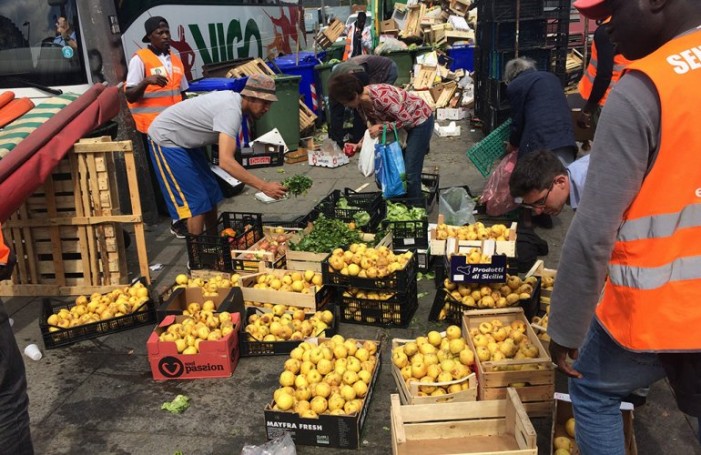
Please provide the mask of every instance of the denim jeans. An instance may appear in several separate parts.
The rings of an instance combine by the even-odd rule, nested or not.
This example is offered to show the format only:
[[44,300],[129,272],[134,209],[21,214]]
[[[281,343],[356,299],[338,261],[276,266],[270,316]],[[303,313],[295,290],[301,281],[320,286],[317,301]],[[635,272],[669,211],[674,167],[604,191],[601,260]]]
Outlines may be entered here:
[[625,455],[622,417],[619,409],[622,399],[638,388],[646,387],[665,377],[665,371],[656,353],[638,353],[627,350],[618,345],[601,326],[595,318],[573,366],[584,376],[580,379],[569,378],[569,390],[573,405],[574,415],[577,423],[576,440],[582,455]]
[[408,130],[407,143],[404,155],[407,183],[407,198],[413,199],[422,197],[421,184],[421,173],[423,168],[424,156],[429,152],[430,142],[434,128],[434,116],[432,115],[419,125]]
[[33,455],[33,450],[29,424],[27,386],[23,360],[7,317],[2,301],[0,301],[0,453],[4,453],[16,455]]

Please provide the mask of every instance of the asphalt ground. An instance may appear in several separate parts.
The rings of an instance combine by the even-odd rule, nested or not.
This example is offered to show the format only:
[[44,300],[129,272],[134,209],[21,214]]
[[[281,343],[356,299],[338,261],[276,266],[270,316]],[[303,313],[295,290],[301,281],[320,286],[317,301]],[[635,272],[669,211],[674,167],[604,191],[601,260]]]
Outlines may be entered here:
[[[239,454],[244,444],[260,444],[266,441],[263,409],[271,399],[286,356],[242,358],[232,377],[225,379],[155,382],[152,377],[146,353],[146,341],[153,327],[142,327],[52,350],[44,350],[39,325],[41,298],[8,298],[5,304],[14,321],[14,329],[20,349],[31,343],[37,343],[45,355],[37,362],[25,357],[30,403],[31,430],[36,454],[173,454],[179,450],[186,454]],[[390,394],[397,392],[390,372],[389,341],[393,338],[412,338],[446,326],[427,321],[435,290],[433,280],[423,280],[418,283],[420,305],[412,321],[405,329],[385,329],[366,325],[340,324],[339,334],[356,338],[383,340],[381,368],[362,433],[360,450],[343,450],[297,445],[298,454],[391,454]],[[365,191],[375,190],[373,178],[365,178],[358,172],[356,156],[349,165],[334,169],[297,164],[254,170],[257,175],[273,181],[301,173],[313,179],[314,185],[306,196],[265,205],[254,198],[255,191],[250,188],[221,204],[220,211],[262,212],[267,220],[290,220],[307,213],[333,189],[356,188],[368,182]],[[695,439],[696,423],[678,412],[668,383],[661,381],[653,385],[646,405],[635,409],[634,426],[639,454],[701,454],[701,449]],[[440,168],[440,187],[468,185],[475,195],[482,191],[485,180],[464,156],[468,146],[482,136],[465,121],[461,121],[462,135],[455,138],[433,138],[431,150],[425,161],[426,169]],[[147,227],[147,241],[150,265],[161,264],[162,268],[152,274],[152,294],[158,294],[172,285],[177,274],[186,272],[185,242],[170,234],[168,220],[163,220],[157,225]],[[566,209],[555,221],[553,230],[536,230],[549,243],[549,254],[544,258],[547,268],[557,268],[561,246],[573,213]],[[538,434],[539,454],[550,454],[550,418],[532,419]],[[171,400],[178,394],[189,395],[191,407],[180,416],[160,410],[162,402]],[[566,392],[566,381],[557,375],[557,391]],[[135,271],[135,251],[129,250],[131,270]],[[434,209],[430,217],[435,221],[438,210]]]

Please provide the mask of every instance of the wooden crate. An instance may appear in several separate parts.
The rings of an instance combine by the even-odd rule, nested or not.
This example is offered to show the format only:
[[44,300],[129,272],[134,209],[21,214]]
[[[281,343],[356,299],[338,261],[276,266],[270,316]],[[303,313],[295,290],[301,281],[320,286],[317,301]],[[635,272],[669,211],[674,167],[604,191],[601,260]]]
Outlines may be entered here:
[[520,384],[516,389],[530,417],[541,417],[551,415],[553,402],[554,388],[554,367],[549,355],[538,338],[527,320],[521,308],[475,310],[465,314],[463,318],[463,332],[467,336],[470,347],[477,352],[469,331],[479,326],[480,322],[489,321],[496,319],[501,321],[506,325],[515,320],[520,320],[525,324],[527,339],[540,350],[538,358],[520,359],[510,359],[499,361],[482,361],[476,356],[478,380],[478,399],[483,400],[503,399],[507,392],[507,388],[515,384]]
[[[543,261],[539,259],[534,264],[531,269],[527,272],[526,277],[533,276],[544,278],[552,278],[554,282],[558,270],[545,268]],[[549,306],[553,287],[544,287],[541,281],[540,298],[540,311],[546,313]]]
[[299,102],[299,112],[300,128],[300,132],[302,132],[313,126],[317,118],[313,111],[307,107],[305,103],[301,99]]
[[315,36],[314,41],[323,49],[330,47],[341,35],[345,30],[345,24],[337,19],[333,19],[326,29],[320,32]]
[[415,76],[412,82],[413,90],[422,90],[429,89],[432,87],[436,77],[436,66],[420,65],[418,73]]
[[[149,272],[135,164],[131,141],[113,142],[107,137],[96,139],[85,139],[78,142],[57,167],[41,188],[31,195],[15,214],[3,223],[4,237],[17,255],[18,264],[12,279],[0,283],[0,296],[41,296],[104,293],[129,283],[122,227],[124,223],[133,225],[141,275],[149,281]],[[113,153],[123,153],[127,171],[128,186],[133,214],[121,215],[116,185]]]
[[225,77],[232,78],[240,78],[253,75],[254,74],[261,74],[268,75],[272,77],[276,76],[273,70],[260,58],[255,58],[253,60],[238,66],[228,71]]
[[401,405],[399,395],[391,394],[391,426],[393,455],[482,454],[534,455],[538,454],[536,433],[514,388],[509,388],[503,400],[417,405]]
[[426,9],[426,5],[422,3],[415,5],[409,6],[404,28],[399,34],[400,38],[417,37],[421,37],[422,30],[421,27],[421,20],[425,13]]
[[[406,382],[401,375],[399,368],[393,364],[391,367],[392,371],[402,404],[427,404],[477,401],[477,380],[474,372],[463,378],[447,382],[423,383],[413,382],[408,386]],[[437,386],[448,387],[454,384],[463,384],[468,383],[468,388],[459,392],[451,393],[440,396],[419,396],[419,386]],[[392,352],[396,348],[414,340],[412,339],[392,339]],[[469,368],[474,369],[474,364]]]

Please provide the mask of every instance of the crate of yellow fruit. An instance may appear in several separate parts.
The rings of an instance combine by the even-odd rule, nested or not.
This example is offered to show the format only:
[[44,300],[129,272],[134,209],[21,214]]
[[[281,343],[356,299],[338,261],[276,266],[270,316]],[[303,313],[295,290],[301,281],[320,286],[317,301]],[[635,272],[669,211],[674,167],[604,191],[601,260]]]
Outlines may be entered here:
[[392,339],[392,371],[402,404],[424,404],[475,401],[477,397],[477,387],[475,355],[465,339],[459,326],[451,325],[443,332],[432,331],[415,339]]
[[336,334],[337,326],[337,319],[335,315],[335,308],[334,304],[329,304],[323,309],[312,314],[306,313],[301,309],[290,311],[283,305],[275,305],[269,312],[265,309],[253,307],[246,308],[245,315],[240,334],[240,348],[242,357],[255,356],[288,354],[302,342],[306,339],[316,337],[330,337]]
[[350,286],[365,289],[374,289],[399,292],[409,289],[411,285],[416,279],[417,269],[416,255],[411,251],[402,252],[390,250],[387,246],[369,247],[365,244],[353,244],[347,249],[339,248],[335,249],[322,264],[323,281],[325,285],[340,286]]
[[438,224],[429,224],[429,244],[432,255],[444,256],[448,252],[456,251],[457,249],[476,248],[484,250],[486,241],[493,241],[495,245],[495,254],[502,254],[512,258],[516,256],[517,223],[513,222],[508,226],[501,224],[495,224],[489,227],[480,221],[466,226],[450,226],[442,222],[442,218],[439,214]]
[[247,302],[258,302],[264,304],[281,305],[298,307],[309,313],[313,313],[328,303],[332,299],[333,289],[322,284],[322,275],[311,270],[299,271],[280,269],[264,269],[259,273],[240,277],[240,285],[246,306],[250,306]]
[[466,335],[471,348],[475,351],[478,371],[478,396],[480,400],[504,399],[507,387],[515,387],[530,417],[550,416],[554,390],[554,370],[552,361],[528,322],[521,308],[504,309],[476,310],[465,314],[463,318],[463,331]]
[[149,296],[149,291],[142,279],[129,286],[103,294],[95,293],[90,296],[79,296],[73,303],[52,299],[44,299],[42,303],[42,317],[40,321],[40,328],[46,349],[56,348],[144,325],[152,324],[156,321],[155,304]]

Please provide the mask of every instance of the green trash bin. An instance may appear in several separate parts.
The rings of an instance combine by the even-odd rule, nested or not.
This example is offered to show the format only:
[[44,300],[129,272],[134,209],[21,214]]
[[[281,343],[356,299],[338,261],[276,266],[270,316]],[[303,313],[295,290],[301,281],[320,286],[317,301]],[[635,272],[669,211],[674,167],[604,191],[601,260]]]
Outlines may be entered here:
[[260,119],[255,121],[254,126],[256,138],[270,131],[274,128],[278,129],[290,151],[298,150],[300,138],[299,103],[300,97],[299,87],[301,76],[278,76],[275,78],[276,86],[276,94],[278,101],[272,103],[269,111]]
[[337,42],[333,44],[328,48],[326,50],[326,55],[323,62],[328,62],[331,60],[342,60],[345,48],[345,41],[341,42]]
[[395,50],[383,52],[382,55],[390,58],[396,63],[398,76],[394,84],[396,86],[402,86],[408,84],[411,80],[411,74],[413,63],[413,57],[411,52],[406,49],[401,50]]
[[332,73],[332,70],[336,63],[325,63],[314,66],[314,70],[316,74],[316,78],[320,92],[320,95],[324,104],[324,114],[325,116],[324,121],[328,123],[330,116],[329,92],[328,91],[328,82]]

